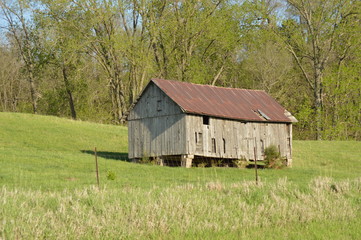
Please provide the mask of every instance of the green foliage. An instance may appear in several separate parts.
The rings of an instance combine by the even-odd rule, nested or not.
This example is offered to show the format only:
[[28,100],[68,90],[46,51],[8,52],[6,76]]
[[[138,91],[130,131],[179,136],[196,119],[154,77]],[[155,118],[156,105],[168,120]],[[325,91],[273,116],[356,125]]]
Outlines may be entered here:
[[265,160],[264,160],[266,169],[267,168],[271,168],[278,169],[285,167],[285,159],[281,157],[278,149],[275,145],[271,145],[265,149]]
[[233,160],[233,164],[238,168],[245,168],[251,163],[244,157],[240,159]]
[[115,172],[113,171],[108,171],[107,174],[107,179],[110,180],[115,180],[116,176]]
[[139,162],[139,163],[144,164],[149,164],[150,163],[150,159],[147,153],[143,153],[143,156]]
[[206,162],[202,162],[198,164],[197,167],[202,168],[206,167],[207,165],[207,163]]
[[223,160],[221,159],[211,159],[211,167],[222,167],[223,164]]
[[312,139],[314,135],[314,120],[315,112],[313,108],[311,107],[312,103],[311,103],[309,98],[304,98],[302,102],[298,105],[297,110],[295,117],[297,118],[298,122],[294,124],[294,129],[296,130],[294,136],[294,138],[302,140],[308,139]]
[[270,145],[269,147],[265,148],[265,159],[268,160],[275,159],[280,157],[280,154],[278,148],[274,145]]

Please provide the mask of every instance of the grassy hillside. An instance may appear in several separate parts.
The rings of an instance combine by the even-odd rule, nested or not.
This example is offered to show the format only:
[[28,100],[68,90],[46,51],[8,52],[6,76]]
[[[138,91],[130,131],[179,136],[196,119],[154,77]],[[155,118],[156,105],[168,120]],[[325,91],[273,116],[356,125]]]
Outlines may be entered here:
[[[206,238],[221,239],[225,238],[288,239],[356,239],[361,233],[359,226],[361,222],[361,142],[294,141],[294,165],[292,169],[258,171],[262,182],[258,186],[254,184],[254,169],[216,168],[200,168],[184,169],[135,164],[126,161],[127,149],[127,127],[103,125],[44,116],[37,116],[26,114],[0,113],[0,238],[118,238],[122,238],[202,239]],[[98,148],[101,192],[95,188],[95,168],[93,152],[94,147]],[[107,171],[115,172],[116,180],[107,180]]]

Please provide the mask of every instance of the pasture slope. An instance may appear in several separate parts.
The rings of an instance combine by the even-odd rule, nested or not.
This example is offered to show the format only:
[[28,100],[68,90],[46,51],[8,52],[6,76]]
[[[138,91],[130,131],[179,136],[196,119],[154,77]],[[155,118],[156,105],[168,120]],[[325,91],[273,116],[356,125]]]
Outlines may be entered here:
[[[127,127],[105,125],[30,114],[0,113],[0,239],[273,239],[361,239],[361,143],[353,141],[342,142],[312,141],[294,141],[294,165],[292,169],[274,170],[265,169],[259,171],[261,181],[259,185],[254,184],[254,170],[229,168],[196,168],[188,169],[163,167],[130,163],[126,161],[127,147]],[[100,191],[96,186],[93,150],[96,146],[99,152]],[[115,175],[114,181],[106,178],[110,171]]]

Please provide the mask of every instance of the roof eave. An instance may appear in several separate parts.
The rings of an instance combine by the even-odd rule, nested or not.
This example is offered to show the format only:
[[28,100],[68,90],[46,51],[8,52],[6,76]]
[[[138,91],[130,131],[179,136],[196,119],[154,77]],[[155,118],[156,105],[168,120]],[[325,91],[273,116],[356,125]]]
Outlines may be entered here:
[[179,104],[156,83],[155,79],[151,79],[146,86],[140,93],[137,97],[136,99],[131,105],[126,113],[125,112],[124,117],[128,122],[128,118],[131,111],[133,110],[135,106],[138,102],[140,98],[141,98],[143,94],[146,90],[152,83],[156,86],[166,95],[180,108],[182,112],[186,112],[180,104]]
[[211,115],[204,113],[195,112],[184,110],[184,113],[194,115],[203,116],[207,116],[222,119],[232,120],[244,122],[249,122],[266,123],[292,123],[292,121],[291,120],[287,121],[277,120],[263,120],[253,119],[235,118],[231,118],[226,116],[212,115]]
[[124,120],[125,118],[128,122],[129,119],[128,119],[130,112],[134,109],[135,105],[136,105],[143,94],[149,86],[151,83],[151,82],[155,83],[151,80],[150,80],[140,93],[138,95],[135,101],[131,104],[126,113],[124,113]]

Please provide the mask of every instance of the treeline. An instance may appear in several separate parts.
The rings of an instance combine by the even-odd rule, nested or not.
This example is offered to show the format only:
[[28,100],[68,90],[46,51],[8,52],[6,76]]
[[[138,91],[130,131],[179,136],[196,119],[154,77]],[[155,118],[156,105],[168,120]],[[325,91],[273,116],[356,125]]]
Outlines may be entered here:
[[256,0],[252,1],[216,0],[48,0],[31,1],[27,0],[0,0],[1,34],[0,43],[0,111],[29,112],[62,116],[107,123],[122,124],[128,108],[136,99],[138,95],[150,78],[161,78],[230,87],[262,89],[268,92],[294,114],[299,121],[295,126],[295,139],[361,139],[361,24],[360,20],[361,2],[357,0]]

